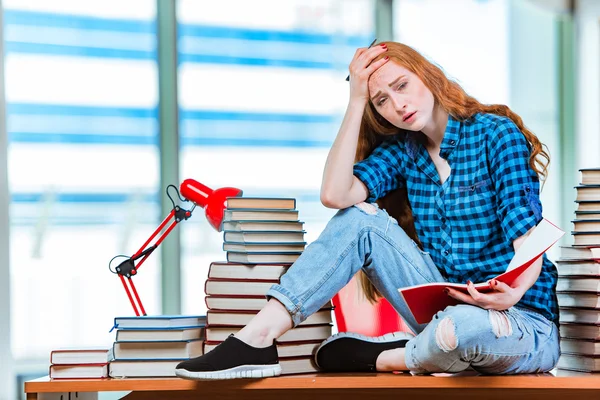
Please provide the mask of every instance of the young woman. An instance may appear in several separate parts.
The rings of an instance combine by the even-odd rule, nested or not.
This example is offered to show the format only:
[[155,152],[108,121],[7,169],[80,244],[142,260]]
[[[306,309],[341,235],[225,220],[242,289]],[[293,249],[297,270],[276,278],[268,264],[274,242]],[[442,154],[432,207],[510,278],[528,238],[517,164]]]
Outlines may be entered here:
[[[280,375],[275,339],[317,311],[360,271],[363,289],[370,301],[384,295],[416,334],[398,333],[372,338],[350,333],[336,334],[322,343],[315,356],[318,366],[325,371],[382,371],[403,370],[415,373],[457,372],[470,368],[488,374],[536,373],[552,370],[559,358],[558,310],[555,292],[557,269],[544,255],[511,286],[492,279],[506,268],[520,244],[543,217],[539,194],[540,178],[545,179],[549,158],[538,138],[525,127],[520,117],[503,105],[484,105],[466,94],[458,84],[447,79],[442,71],[413,49],[400,43],[387,42],[368,49],[358,49],[350,65],[350,100],[342,125],[327,158],[320,197],[323,205],[340,210],[322,232],[267,295],[269,302],[246,327],[207,354],[178,365],[177,376],[193,379],[221,379]],[[421,283],[444,282],[468,282],[469,295],[448,288],[448,295],[464,303],[438,312],[428,324],[418,325],[396,289]],[[480,294],[470,282],[489,281],[495,291]]]

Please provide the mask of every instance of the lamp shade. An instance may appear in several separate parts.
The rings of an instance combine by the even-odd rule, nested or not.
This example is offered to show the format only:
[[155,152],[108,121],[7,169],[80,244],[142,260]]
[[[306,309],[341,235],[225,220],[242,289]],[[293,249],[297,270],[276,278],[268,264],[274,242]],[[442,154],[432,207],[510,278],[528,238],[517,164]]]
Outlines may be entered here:
[[222,230],[222,224],[224,212],[226,205],[226,199],[229,197],[240,197],[244,193],[241,189],[230,187],[225,187],[214,190],[199,182],[193,179],[185,179],[180,186],[180,192],[183,197],[201,207],[204,208],[207,219],[212,227],[219,232]]

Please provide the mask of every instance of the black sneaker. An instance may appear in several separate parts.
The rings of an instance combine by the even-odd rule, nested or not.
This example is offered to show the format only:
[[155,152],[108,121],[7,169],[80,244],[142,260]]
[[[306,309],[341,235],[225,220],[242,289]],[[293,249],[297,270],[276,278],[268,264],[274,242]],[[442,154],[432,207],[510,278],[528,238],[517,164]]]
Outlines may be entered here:
[[177,364],[175,372],[178,377],[186,379],[209,380],[245,378],[259,378],[277,376],[281,374],[281,367],[278,361],[278,355],[275,343],[265,348],[259,348],[253,347],[230,335],[225,341],[206,354]]
[[405,347],[408,340],[414,337],[412,334],[404,332],[396,332],[377,337],[371,337],[349,332],[343,332],[334,335],[325,340],[318,348],[315,354],[315,361],[318,367],[322,370],[332,372],[376,372],[376,361],[379,354],[386,350]]

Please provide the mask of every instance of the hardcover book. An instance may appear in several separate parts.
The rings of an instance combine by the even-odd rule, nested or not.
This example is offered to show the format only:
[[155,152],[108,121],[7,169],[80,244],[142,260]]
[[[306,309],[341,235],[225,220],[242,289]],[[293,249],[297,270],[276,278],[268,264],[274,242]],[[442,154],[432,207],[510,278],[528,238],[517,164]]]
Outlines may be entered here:
[[[495,279],[510,285],[530,266],[564,235],[565,232],[544,218],[524,241],[515,254],[504,273],[498,275]],[[438,282],[397,289],[408,305],[417,323],[421,324],[429,322],[437,312],[442,310],[449,306],[458,304],[459,302],[445,293],[443,289],[450,287],[468,293],[466,284],[445,282]],[[475,288],[481,292],[489,292],[493,290],[488,282],[475,283]]]

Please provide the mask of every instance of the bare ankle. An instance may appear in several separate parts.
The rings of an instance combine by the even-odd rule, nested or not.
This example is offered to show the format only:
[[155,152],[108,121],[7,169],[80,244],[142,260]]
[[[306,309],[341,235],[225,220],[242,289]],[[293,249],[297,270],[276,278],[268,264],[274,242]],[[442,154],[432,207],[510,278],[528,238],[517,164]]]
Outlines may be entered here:
[[242,341],[254,347],[267,347],[271,345],[273,341],[283,334],[292,327],[292,320],[286,308],[278,301],[274,299],[270,299],[266,306],[241,330],[234,336]]
[[405,363],[405,348],[398,348],[396,349],[386,350],[379,354],[376,361],[376,370],[381,372],[388,371],[407,371],[408,369]]
[[269,334],[269,329],[267,328],[260,329],[259,331],[255,331],[246,327],[245,327],[233,336],[237,338],[247,344],[253,347],[258,347],[258,348],[270,346],[273,342],[274,338],[273,336]]

